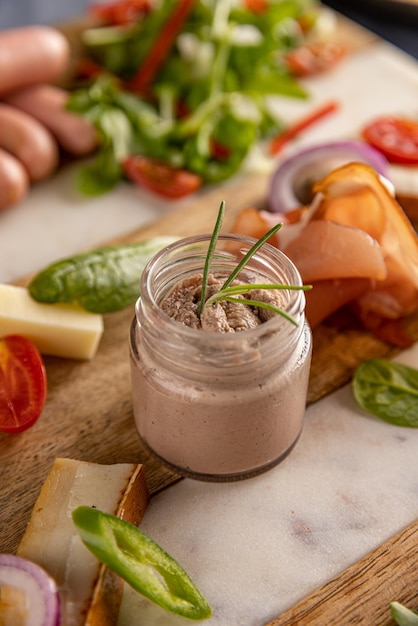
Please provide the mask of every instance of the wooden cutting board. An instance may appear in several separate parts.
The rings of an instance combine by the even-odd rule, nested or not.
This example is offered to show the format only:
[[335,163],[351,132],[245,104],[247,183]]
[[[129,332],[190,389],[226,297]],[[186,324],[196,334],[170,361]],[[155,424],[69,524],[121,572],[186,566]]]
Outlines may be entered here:
[[[128,347],[128,334],[133,315],[133,308],[104,316],[105,332],[97,355],[92,362],[80,362],[50,357],[45,358],[48,378],[48,398],[42,417],[33,428],[14,437],[0,432],[0,456],[2,463],[0,498],[0,551],[14,552],[21,537],[40,488],[55,458],[61,456],[101,463],[140,462],[145,465],[150,493],[154,494],[180,480],[178,476],[150,457],[137,438],[132,415]],[[270,626],[305,624],[390,624],[386,619],[388,602],[395,598],[414,606],[418,605],[417,552],[418,527],[416,522],[370,555],[272,622]],[[220,201],[224,198],[227,207],[224,231],[229,230],[237,213],[245,206],[264,206],[269,177],[257,175],[238,178],[219,189],[210,189],[196,198],[183,203],[157,222],[110,243],[137,241],[158,235],[191,235],[212,230]],[[356,366],[366,358],[377,356],[393,356],[396,351],[366,332],[355,328],[340,332],[335,326],[324,324],[314,331],[314,351],[307,403],[314,402],[349,381]],[[342,38],[349,39],[356,46],[371,45],[377,38],[343,20]],[[418,341],[418,313],[407,320],[408,331]]]

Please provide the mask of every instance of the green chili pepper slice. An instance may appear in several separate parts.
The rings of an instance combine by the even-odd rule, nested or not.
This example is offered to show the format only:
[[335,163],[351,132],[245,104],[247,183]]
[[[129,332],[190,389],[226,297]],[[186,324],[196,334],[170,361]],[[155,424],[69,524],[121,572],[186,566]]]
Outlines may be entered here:
[[155,542],[132,524],[112,515],[88,506],[80,506],[73,511],[72,518],[78,532],[84,544],[98,559],[123,579],[134,589],[161,607],[171,612],[193,620],[201,620],[211,617],[212,609],[183,568]]

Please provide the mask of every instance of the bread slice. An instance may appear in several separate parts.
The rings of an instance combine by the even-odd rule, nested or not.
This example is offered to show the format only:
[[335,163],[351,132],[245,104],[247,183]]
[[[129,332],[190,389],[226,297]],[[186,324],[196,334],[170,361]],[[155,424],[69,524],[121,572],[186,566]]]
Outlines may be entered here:
[[101,510],[115,515],[136,525],[142,520],[149,498],[143,465],[131,464],[104,465],[62,458],[57,458],[54,463],[42,487],[28,524],[17,551],[18,555],[39,564],[55,579],[60,591],[62,607],[62,626],[115,626],[123,593],[123,581],[97,560],[81,541],[71,518],[72,511],[80,505],[93,506]]

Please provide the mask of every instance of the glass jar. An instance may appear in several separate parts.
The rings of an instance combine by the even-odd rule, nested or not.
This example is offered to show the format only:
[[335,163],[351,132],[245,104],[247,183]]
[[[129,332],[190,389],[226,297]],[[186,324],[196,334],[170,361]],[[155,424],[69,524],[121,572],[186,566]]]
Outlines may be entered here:
[[[160,303],[180,280],[202,272],[208,248],[210,237],[203,235],[180,240],[162,250],[153,257],[143,272],[141,283],[141,295],[136,304],[130,335],[131,376],[134,418],[139,435],[146,448],[167,466],[183,475],[202,480],[225,481],[249,477],[267,470],[284,458],[294,446],[301,432],[306,402],[311,356],[311,333],[304,316],[305,296],[302,290],[280,290],[285,302],[284,309],[296,320],[297,326],[277,314],[254,329],[228,333],[208,332],[186,326],[172,319],[160,309]],[[275,247],[265,244],[250,260],[239,277],[246,282],[256,283],[265,282],[302,285],[301,277],[292,262]],[[225,235],[219,237],[210,270],[228,276],[255,242],[245,236]]]

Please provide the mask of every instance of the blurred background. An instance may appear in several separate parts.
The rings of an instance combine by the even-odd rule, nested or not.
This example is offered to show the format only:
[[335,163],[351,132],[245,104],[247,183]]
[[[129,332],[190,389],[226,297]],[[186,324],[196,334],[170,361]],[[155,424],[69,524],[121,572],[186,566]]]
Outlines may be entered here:
[[[323,3],[340,12],[408,53],[418,59],[418,0],[328,0]],[[55,23],[66,20],[84,12],[90,0],[0,0],[0,29],[10,28],[35,23]]]

